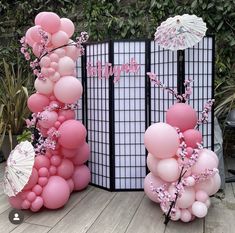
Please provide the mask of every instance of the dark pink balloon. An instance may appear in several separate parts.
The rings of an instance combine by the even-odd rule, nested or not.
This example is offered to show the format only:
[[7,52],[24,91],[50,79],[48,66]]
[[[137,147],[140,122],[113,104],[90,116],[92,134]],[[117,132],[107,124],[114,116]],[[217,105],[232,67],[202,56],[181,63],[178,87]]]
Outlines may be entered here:
[[31,207],[30,209],[34,212],[40,211],[39,210],[43,205],[43,201],[42,197],[38,196],[37,196],[35,200],[32,202]]
[[63,122],[59,128],[58,130],[60,134],[58,141],[61,145],[62,146],[69,149],[74,149],[79,147],[83,144],[85,143],[86,133],[87,133],[86,129],[82,123],[78,121],[74,120],[68,120],[64,122]]
[[31,202],[33,202],[35,200],[36,196],[37,195],[33,192],[29,192],[27,196],[27,200]]
[[46,177],[39,177],[38,182],[39,185],[43,187],[44,186],[48,183],[48,178]]
[[72,160],[75,165],[81,165],[85,163],[89,158],[90,154],[90,148],[88,144],[87,143],[83,143],[85,144],[83,145],[77,150],[77,154],[74,156]]
[[197,148],[197,143],[201,143],[202,141],[202,136],[201,132],[195,129],[189,129],[185,131],[184,132],[183,134],[185,142],[187,146],[193,148]]
[[52,165],[56,166],[56,167],[60,165],[61,163],[61,157],[57,155],[53,155],[50,160]]
[[74,183],[72,179],[71,178],[67,180],[67,183],[70,189],[70,191],[71,193],[74,189]]
[[196,126],[197,122],[197,114],[195,110],[189,105],[184,103],[176,103],[170,107],[166,113],[166,122],[171,125],[179,128],[181,132],[184,132],[185,130],[192,129]]
[[74,110],[60,110],[59,113],[59,117],[64,116],[66,120],[73,119],[75,119],[76,115]]
[[24,187],[23,190],[28,190],[35,186],[38,180],[38,173],[36,169],[34,168],[33,167],[31,175],[28,182]]
[[42,192],[42,187],[41,186],[37,184],[37,185],[34,186],[32,190],[35,194],[39,196]]
[[49,98],[46,96],[38,93],[34,93],[36,94],[33,94],[28,98],[27,105],[30,110],[31,111],[37,113],[37,112],[41,112],[43,111],[45,107],[49,105]]
[[65,179],[67,179],[71,177],[73,173],[74,169],[74,166],[72,162],[68,159],[63,159],[61,163],[57,168],[57,174]]
[[50,166],[50,161],[46,156],[42,155],[38,155],[35,159],[35,162],[34,167],[38,170],[42,167],[44,167],[49,168]]
[[24,200],[21,205],[21,208],[24,209],[29,209],[31,204],[28,200]]
[[91,174],[89,169],[86,165],[82,165],[80,166],[76,166],[72,177],[74,184],[74,190],[81,190],[87,187],[91,179]]

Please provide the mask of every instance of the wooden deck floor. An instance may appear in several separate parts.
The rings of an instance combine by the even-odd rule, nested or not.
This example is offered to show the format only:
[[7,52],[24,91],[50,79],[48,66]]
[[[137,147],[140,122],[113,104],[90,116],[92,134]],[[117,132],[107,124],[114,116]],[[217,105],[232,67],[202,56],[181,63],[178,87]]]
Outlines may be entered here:
[[[11,209],[6,197],[3,193],[2,187],[0,190],[0,232],[3,233],[11,232],[16,233],[42,233],[46,232],[55,233],[81,233],[85,232],[92,233],[120,233],[124,232],[129,233],[216,233],[231,233],[235,232],[234,228],[235,214],[235,184],[227,184],[226,188],[225,197],[222,199],[212,197],[212,205],[206,218],[204,219],[198,219],[190,223],[170,222],[166,229],[163,223],[163,215],[158,205],[151,202],[144,194],[144,192],[109,192],[90,186],[85,190],[81,192],[73,193],[65,207],[58,210],[52,211],[44,209],[36,214],[29,211],[24,211],[25,215],[25,221],[20,225],[14,225],[9,222],[8,215]],[[0,164],[0,184],[2,181],[2,177],[4,164]],[[227,167],[231,166],[230,162]]]

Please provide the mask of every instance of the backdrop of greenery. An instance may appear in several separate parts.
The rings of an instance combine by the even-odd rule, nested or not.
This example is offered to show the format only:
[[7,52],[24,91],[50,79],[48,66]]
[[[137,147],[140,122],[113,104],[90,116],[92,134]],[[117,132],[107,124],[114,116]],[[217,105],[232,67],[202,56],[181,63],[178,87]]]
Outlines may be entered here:
[[203,19],[207,23],[208,29],[208,33],[215,34],[216,42],[216,113],[222,123],[225,118],[230,108],[235,108],[235,55],[235,0],[136,0],[86,0],[80,1],[76,0],[72,1],[68,0],[22,0],[18,1],[10,0],[0,0],[0,56],[10,63],[16,64],[19,56],[22,64],[27,69],[28,65],[19,53],[20,44],[19,40],[24,34],[27,28],[33,25],[33,19],[40,11],[51,11],[55,12],[61,16],[69,18],[75,23],[77,32],[86,30],[90,36],[90,40],[95,40],[129,38],[153,38],[154,33],[158,25],[169,17],[178,14],[195,14]]

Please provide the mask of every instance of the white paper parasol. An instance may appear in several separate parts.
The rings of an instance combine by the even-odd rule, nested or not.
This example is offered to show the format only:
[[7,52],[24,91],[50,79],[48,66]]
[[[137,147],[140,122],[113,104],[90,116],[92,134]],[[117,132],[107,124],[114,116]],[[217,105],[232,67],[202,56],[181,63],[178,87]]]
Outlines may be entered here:
[[181,16],[177,15],[178,16],[168,18],[166,21],[162,22],[160,26],[157,29],[155,33],[155,41],[162,47],[166,49],[175,50],[182,50],[193,46],[199,42],[205,35],[207,29],[206,24],[203,20],[195,15],[191,15],[185,14]]
[[24,141],[17,145],[11,152],[7,161],[7,165],[5,169],[4,180],[3,185],[4,191],[9,197],[14,196],[16,196],[24,187],[27,184],[31,174],[34,163],[35,155],[34,148],[30,142],[26,141]]

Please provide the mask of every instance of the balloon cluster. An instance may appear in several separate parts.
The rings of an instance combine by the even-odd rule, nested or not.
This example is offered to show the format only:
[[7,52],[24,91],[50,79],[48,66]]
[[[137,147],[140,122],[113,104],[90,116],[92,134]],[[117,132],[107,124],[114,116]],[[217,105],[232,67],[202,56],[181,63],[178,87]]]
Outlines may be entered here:
[[[146,177],[144,183],[144,189],[147,196],[153,201],[160,204],[160,206],[165,215],[165,225],[171,220],[187,222],[192,221],[195,217],[202,218],[206,216],[210,203],[210,196],[214,194],[219,190],[221,182],[218,172],[218,159],[216,154],[212,151],[208,149],[203,149],[202,144],[202,133],[197,129],[200,124],[207,122],[208,116],[208,111],[212,108],[213,101],[208,101],[202,113],[202,117],[198,121],[196,111],[189,105],[185,103],[179,102],[170,107],[166,113],[166,123],[159,122],[151,125],[146,131],[144,137],[144,143],[149,153],[147,159],[147,165],[150,171]],[[177,98],[178,100],[184,98]]]
[[71,20],[64,18],[60,18],[57,14],[50,12],[42,12],[37,15],[35,19],[35,25],[27,30],[25,37],[21,40],[22,46],[21,50],[27,60],[30,60],[31,50],[37,58],[30,63],[37,78],[34,85],[37,92],[31,95],[28,100],[28,107],[33,112],[31,120],[27,120],[28,127],[33,127],[38,133],[39,137],[34,136],[33,140],[36,154],[34,166],[30,178],[28,182],[21,192],[14,197],[9,198],[10,204],[15,208],[26,209],[30,209],[35,212],[44,206],[50,209],[56,209],[61,207],[66,204],[72,191],[84,189],[88,184],[90,180],[90,170],[84,163],[88,160],[90,152],[89,146],[86,142],[86,136],[87,132],[83,124],[75,119],[75,115],[76,101],[82,96],[82,86],[80,82],[76,77],[75,66],[75,62],[82,53],[83,49],[81,44],[87,40],[87,34],[83,32],[76,42],[69,39],[74,34],[74,25]]

